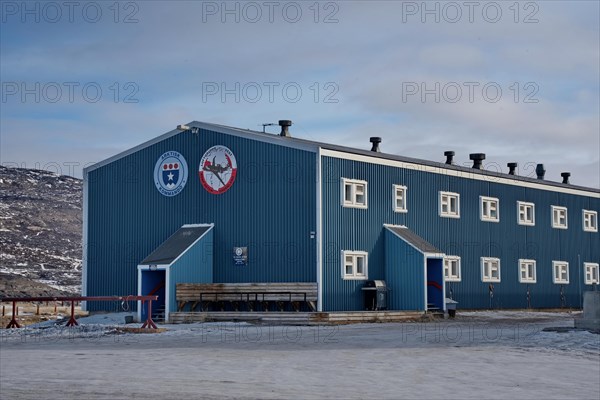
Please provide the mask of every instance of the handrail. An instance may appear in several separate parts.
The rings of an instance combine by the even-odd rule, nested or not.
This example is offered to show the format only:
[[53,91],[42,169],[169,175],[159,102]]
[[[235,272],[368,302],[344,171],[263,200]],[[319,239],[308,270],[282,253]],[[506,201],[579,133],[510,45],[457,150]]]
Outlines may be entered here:
[[71,301],[71,315],[66,327],[74,326],[78,325],[74,315],[75,313],[74,307],[75,302],[84,301],[141,301],[143,306],[144,302],[148,301],[148,317],[140,329],[158,329],[152,318],[152,301],[158,300],[158,295],[152,295],[139,296],[133,295],[128,295],[126,296],[77,296],[35,297],[8,297],[0,298],[0,302],[12,302],[12,318],[6,328],[20,328],[21,326],[16,319],[16,303],[19,302],[67,301]]

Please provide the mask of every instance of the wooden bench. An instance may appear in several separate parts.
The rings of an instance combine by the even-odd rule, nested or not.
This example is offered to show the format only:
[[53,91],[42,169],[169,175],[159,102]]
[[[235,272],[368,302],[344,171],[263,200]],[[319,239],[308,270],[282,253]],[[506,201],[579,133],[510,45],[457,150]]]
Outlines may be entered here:
[[296,311],[300,311],[302,304],[306,304],[311,311],[316,311],[317,293],[317,282],[294,282],[290,283],[188,283],[176,284],[176,300],[178,304],[178,311],[183,311],[187,304],[191,304],[190,311],[194,311],[199,304],[202,311],[207,311],[209,307],[217,308],[223,311],[227,303],[233,310],[239,311],[241,305],[245,305],[248,311],[253,311],[261,306],[263,311],[268,311],[273,304],[282,312],[288,304]]

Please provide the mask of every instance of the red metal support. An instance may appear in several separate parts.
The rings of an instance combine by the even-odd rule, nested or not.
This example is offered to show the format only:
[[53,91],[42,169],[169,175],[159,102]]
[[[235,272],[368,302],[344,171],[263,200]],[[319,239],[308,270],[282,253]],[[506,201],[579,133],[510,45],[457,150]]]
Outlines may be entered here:
[[71,302],[71,313],[70,318],[66,325],[68,327],[75,326],[79,325],[75,318],[75,312],[74,305],[75,301],[73,299]]
[[[141,328],[144,329],[148,329],[152,328],[153,329],[157,329],[157,327],[153,321],[152,318],[152,303],[151,299],[148,303],[148,307],[147,318]],[[142,308],[144,303],[142,299]]]
[[16,317],[16,301],[12,301],[12,318],[8,325],[7,325],[6,329],[16,328],[20,328],[21,327],[19,323],[17,322]]

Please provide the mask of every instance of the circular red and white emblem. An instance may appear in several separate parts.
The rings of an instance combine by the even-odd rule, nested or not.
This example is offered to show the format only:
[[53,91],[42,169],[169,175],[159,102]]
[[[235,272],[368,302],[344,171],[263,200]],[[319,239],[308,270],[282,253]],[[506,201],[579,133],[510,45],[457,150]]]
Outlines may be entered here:
[[221,194],[227,191],[233,184],[235,180],[237,172],[237,165],[235,157],[232,151],[224,146],[218,145],[212,147],[205,152],[200,162],[198,174],[203,187],[210,193],[215,194]]

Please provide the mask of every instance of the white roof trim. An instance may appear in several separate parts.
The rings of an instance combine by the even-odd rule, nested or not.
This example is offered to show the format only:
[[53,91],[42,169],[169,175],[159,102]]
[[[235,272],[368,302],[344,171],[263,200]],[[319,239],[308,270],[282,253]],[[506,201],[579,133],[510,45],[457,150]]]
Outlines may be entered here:
[[[276,134],[264,133],[250,130],[246,130],[208,123],[193,121],[185,125],[191,128],[197,128],[212,131],[229,135],[267,143],[282,146],[308,151],[316,153],[319,147],[318,145],[297,140],[290,140],[290,138],[280,136]],[[115,155],[92,165],[84,169],[84,175],[87,173],[111,163],[153,145],[178,134],[185,134],[194,135],[189,131],[184,131],[175,129]]]
[[384,227],[389,230],[388,231],[416,250],[424,256],[424,258],[438,258],[437,256],[441,254],[442,259],[446,255],[443,253],[430,253],[424,252],[405,239],[389,228],[396,227],[405,229],[409,229],[407,227],[402,225],[398,225],[384,224]]
[[349,153],[334,150],[322,149],[322,155],[337,158],[393,167],[416,170],[418,171],[443,175],[463,178],[493,183],[497,183],[530,188],[563,193],[586,196],[600,199],[600,193],[566,187],[560,187],[543,183],[537,183],[525,181],[492,175],[481,174],[461,169],[454,169],[444,168],[441,163],[440,166],[435,166],[388,159],[357,154]]
[[210,223],[208,224],[186,224],[182,225],[180,229],[183,228],[189,228],[206,227],[214,227],[214,223]]
[[[526,177],[513,176],[509,178],[507,174],[488,174],[466,168],[448,168],[440,163],[397,156],[403,160],[360,154],[363,150],[312,141],[303,139],[282,137],[276,134],[264,133],[247,129],[243,129],[196,121],[186,124],[191,128],[196,128],[267,143],[316,153],[321,149],[321,155],[376,164],[416,170],[444,175],[531,188],[577,195],[587,196],[600,199],[600,192],[595,189],[585,190],[586,188],[561,187],[558,182],[544,181],[539,183],[525,180]],[[188,131],[175,129],[153,139],[85,168],[83,172],[85,174],[178,134],[195,134]],[[391,157],[395,155],[385,155]]]

